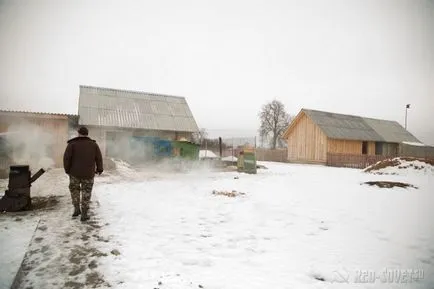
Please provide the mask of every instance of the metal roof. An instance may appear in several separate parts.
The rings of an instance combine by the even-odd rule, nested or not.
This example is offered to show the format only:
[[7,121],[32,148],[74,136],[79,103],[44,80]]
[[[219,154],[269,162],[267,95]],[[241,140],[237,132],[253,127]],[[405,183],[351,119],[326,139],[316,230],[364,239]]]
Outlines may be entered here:
[[402,127],[398,122],[394,121],[383,120],[367,118],[364,118],[365,122],[373,128],[385,141],[393,143],[409,142],[413,142],[420,143],[420,141],[409,132]]
[[85,86],[80,86],[79,107],[79,124],[86,125],[141,129],[152,130],[160,130],[186,132],[194,132],[198,131],[198,127],[187,103],[185,98],[166,95],[146,93],[142,92]]
[[303,110],[314,123],[319,126],[324,133],[330,138],[334,139],[351,140],[374,141],[382,142],[399,143],[404,141],[419,142],[416,138],[395,121],[366,118],[358,116],[340,114],[314,110],[304,109]]
[[76,116],[78,115],[72,114],[61,113],[43,112],[30,111],[20,110],[14,110],[4,109],[0,109],[0,113],[10,113],[29,114],[43,115],[62,116],[66,116],[71,117]]

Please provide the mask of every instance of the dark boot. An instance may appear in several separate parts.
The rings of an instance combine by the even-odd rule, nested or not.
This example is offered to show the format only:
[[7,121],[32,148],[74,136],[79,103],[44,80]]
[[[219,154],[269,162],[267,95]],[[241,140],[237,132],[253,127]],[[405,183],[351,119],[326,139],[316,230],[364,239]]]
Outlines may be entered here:
[[81,214],[80,208],[79,206],[75,206],[74,209],[74,211],[72,217],[76,217]]
[[83,222],[89,220],[89,218],[87,210],[82,209],[81,215],[81,219],[79,219]]

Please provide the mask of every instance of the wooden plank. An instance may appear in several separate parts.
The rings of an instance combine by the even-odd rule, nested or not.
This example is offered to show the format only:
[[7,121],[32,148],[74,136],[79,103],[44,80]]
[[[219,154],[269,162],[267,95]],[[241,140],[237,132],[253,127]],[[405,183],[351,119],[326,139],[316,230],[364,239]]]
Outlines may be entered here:
[[360,141],[344,140],[328,139],[328,152],[331,153],[336,153],[355,154],[361,154],[362,150],[362,142]]
[[375,155],[375,142],[368,142],[368,155]]
[[331,153],[327,153],[327,165],[337,167],[345,167],[363,169],[377,162],[388,158],[386,156],[378,155],[371,155],[353,154]]
[[299,115],[297,119],[296,125],[292,127],[287,137],[288,151],[288,160],[300,162],[304,161],[309,162],[326,162],[327,157],[326,153],[327,143],[327,137],[318,126],[304,114]]

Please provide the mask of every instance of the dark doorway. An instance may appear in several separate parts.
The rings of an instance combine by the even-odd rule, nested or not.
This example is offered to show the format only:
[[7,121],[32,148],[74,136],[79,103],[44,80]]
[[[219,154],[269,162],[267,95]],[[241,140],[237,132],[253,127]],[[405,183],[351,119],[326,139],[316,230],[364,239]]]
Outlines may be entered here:
[[378,155],[382,155],[383,153],[383,143],[381,142],[376,142],[375,145],[375,154]]
[[362,153],[363,155],[367,154],[368,148],[368,142],[364,141],[362,143]]

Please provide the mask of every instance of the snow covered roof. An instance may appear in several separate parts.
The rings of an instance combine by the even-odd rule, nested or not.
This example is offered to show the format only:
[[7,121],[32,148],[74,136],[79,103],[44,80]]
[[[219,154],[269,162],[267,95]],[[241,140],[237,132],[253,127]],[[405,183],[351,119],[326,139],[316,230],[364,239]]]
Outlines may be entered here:
[[223,156],[222,161],[234,161],[234,162],[238,161],[238,158],[234,156],[226,156],[228,157],[224,157]]
[[[341,114],[314,110],[306,109],[302,109],[299,115],[306,114],[330,139],[356,140],[367,141],[373,141],[395,143],[400,143],[405,141],[414,142],[421,142],[401,126],[398,122],[386,120],[367,118],[359,116]],[[290,126],[284,135],[287,136],[292,126]],[[297,118],[292,122],[295,123],[298,118]]]
[[80,86],[79,107],[79,125],[103,126],[152,130],[159,130],[185,132],[198,132],[198,127],[190,109],[184,97],[180,97],[142,92],[134,91],[86,86]]
[[211,151],[209,150],[200,150],[199,153],[199,158],[218,158],[218,156]]
[[426,146],[425,144],[418,142],[401,142],[404,144],[412,146]]

